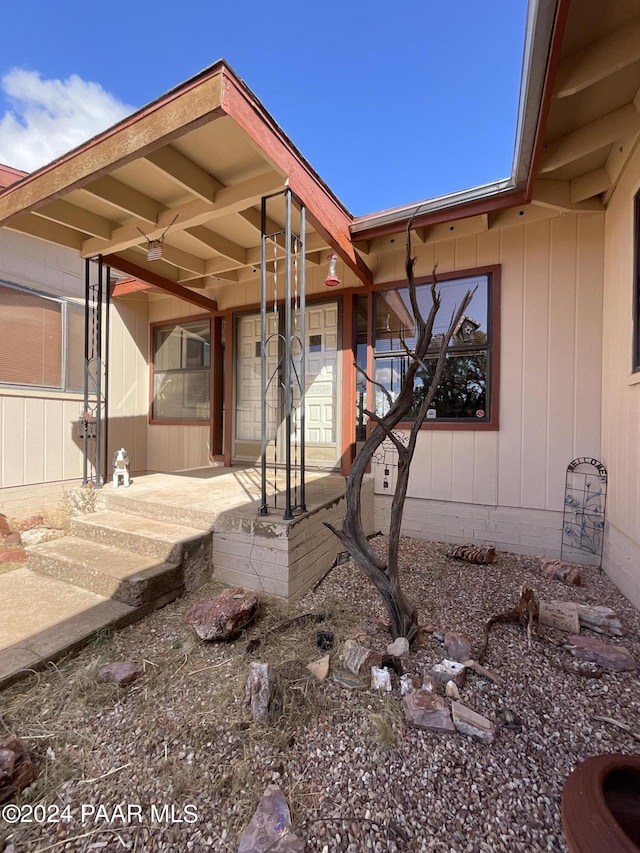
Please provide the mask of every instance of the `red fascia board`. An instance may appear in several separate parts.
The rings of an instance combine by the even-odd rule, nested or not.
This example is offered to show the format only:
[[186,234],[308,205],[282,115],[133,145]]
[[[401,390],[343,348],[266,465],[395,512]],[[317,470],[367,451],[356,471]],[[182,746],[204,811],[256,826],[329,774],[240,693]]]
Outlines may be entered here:
[[239,79],[225,73],[222,98],[223,109],[250,138],[262,153],[280,170],[288,177],[290,188],[305,206],[311,222],[322,236],[335,250],[360,281],[366,286],[371,286],[373,278],[372,273],[353,247],[349,230],[352,217],[304,159],[249,90],[241,85]]
[[134,293],[153,289],[153,286],[148,283],[135,279],[129,279],[118,282],[111,287],[111,297],[115,298],[128,295]]
[[0,163],[0,190],[4,189],[17,182],[27,177],[29,173]]

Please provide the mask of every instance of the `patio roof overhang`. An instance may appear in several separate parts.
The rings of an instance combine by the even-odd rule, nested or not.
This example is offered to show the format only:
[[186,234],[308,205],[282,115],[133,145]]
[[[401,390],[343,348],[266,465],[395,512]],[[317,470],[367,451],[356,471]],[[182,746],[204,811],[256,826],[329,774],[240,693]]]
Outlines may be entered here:
[[[190,80],[59,159],[16,182],[0,192],[0,225],[77,250],[85,259],[101,255],[108,264],[159,288],[201,305],[204,287],[215,297],[221,286],[254,278],[261,262],[261,198],[289,187],[307,208],[307,263],[320,263],[330,249],[336,252],[353,275],[353,284],[371,285],[372,274],[350,241],[349,226],[352,218],[237,75],[221,60]],[[166,233],[161,260],[147,260],[147,240],[159,239]],[[278,198],[271,201],[269,231],[283,227],[284,216],[279,216]]]

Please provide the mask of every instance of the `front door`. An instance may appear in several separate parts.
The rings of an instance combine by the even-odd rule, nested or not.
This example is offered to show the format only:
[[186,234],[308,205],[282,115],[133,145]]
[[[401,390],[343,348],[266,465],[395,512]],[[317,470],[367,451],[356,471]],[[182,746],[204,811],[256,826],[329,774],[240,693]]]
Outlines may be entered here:
[[[306,447],[306,465],[312,467],[335,468],[339,461],[339,431],[338,404],[340,388],[338,349],[338,302],[311,303],[306,309],[305,431]],[[258,313],[238,316],[236,327],[236,365],[234,461],[255,462],[260,459],[260,417],[261,393],[260,362],[260,317]],[[282,376],[282,364],[278,362],[281,350],[282,310],[279,317],[269,313],[267,356],[268,374],[272,377],[267,393],[267,430],[270,462],[278,455],[277,447],[284,447],[282,435],[284,426],[278,412],[278,383]],[[284,460],[277,457],[278,464],[284,464]],[[300,413],[299,409],[296,416],[299,423]],[[296,464],[295,453],[291,460]],[[296,359],[296,371],[300,367]]]

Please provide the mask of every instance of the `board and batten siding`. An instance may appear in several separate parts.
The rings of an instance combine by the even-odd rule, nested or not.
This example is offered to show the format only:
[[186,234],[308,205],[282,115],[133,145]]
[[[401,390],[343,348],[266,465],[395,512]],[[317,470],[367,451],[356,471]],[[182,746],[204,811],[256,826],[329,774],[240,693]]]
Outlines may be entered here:
[[[210,428],[208,423],[204,425],[156,424],[149,423],[147,417],[147,467],[148,471],[168,472],[205,467],[210,464]],[[172,296],[158,296],[154,295],[149,297],[149,324],[204,314],[203,309]],[[149,376],[148,360],[152,358],[150,347],[149,328],[146,329],[146,348],[147,356],[146,374]],[[149,409],[149,399],[147,396],[146,409],[147,414]]]
[[640,606],[640,373],[632,373],[633,300],[634,280],[634,197],[640,190],[640,149],[636,149],[618,183],[608,205],[605,226],[605,242],[602,383],[603,387],[602,456],[609,473],[607,516],[605,544],[605,568],[616,583],[636,606]]
[[[460,271],[487,265],[501,264],[500,428],[496,431],[421,430],[409,482],[405,532],[459,542],[473,538],[527,553],[559,552],[566,465],[577,456],[600,455],[602,316],[603,214],[573,214],[539,218],[536,209],[528,207],[521,223],[414,247],[417,276],[428,275],[437,260],[439,272]],[[403,254],[399,251],[381,259],[378,267],[389,281],[402,278]],[[390,498],[383,495],[381,470],[376,470],[376,523],[388,520]]]

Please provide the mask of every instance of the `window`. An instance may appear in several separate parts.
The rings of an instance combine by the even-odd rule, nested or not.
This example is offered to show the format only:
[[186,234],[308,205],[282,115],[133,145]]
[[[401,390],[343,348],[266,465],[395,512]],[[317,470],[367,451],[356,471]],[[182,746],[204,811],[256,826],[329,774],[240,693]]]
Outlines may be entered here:
[[[497,367],[498,269],[452,279],[439,281],[438,288],[441,298],[441,306],[435,321],[431,346],[424,365],[418,369],[414,384],[414,404],[407,417],[408,422],[414,418],[427,391],[436,365],[439,346],[457,307],[468,289],[475,290],[472,300],[453,335],[448,348],[442,380],[427,414],[425,427],[464,425],[469,428],[497,429]],[[385,387],[393,400],[397,397],[410,362],[404,345],[413,348],[417,339],[410,304],[408,287],[377,292],[375,299],[375,341],[374,345],[375,381]],[[425,319],[431,307],[430,282],[423,280],[417,282],[417,300]],[[389,406],[384,391],[374,386],[376,412],[383,414]]]
[[83,388],[84,364],[84,306],[40,294],[5,283],[0,283],[0,383],[50,388],[81,392]]
[[633,290],[634,294],[633,299],[633,340],[632,363],[632,371],[636,372],[640,371],[640,191],[635,195],[634,204],[634,279]]
[[153,327],[153,408],[152,415],[154,420],[189,421],[208,421],[210,416],[210,359],[211,325],[208,319],[187,320]]

